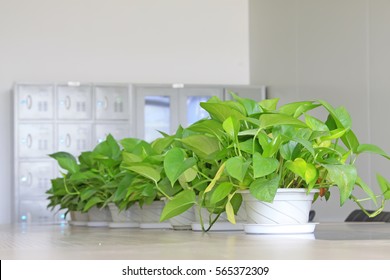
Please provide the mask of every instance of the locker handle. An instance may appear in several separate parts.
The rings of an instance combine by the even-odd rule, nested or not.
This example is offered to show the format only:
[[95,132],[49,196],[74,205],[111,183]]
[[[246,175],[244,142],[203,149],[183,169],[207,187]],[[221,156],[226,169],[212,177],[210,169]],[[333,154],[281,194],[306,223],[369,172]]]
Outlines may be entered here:
[[68,96],[66,96],[65,102],[65,106],[67,110],[69,110],[71,106],[71,98]]
[[27,108],[30,109],[32,108],[32,99],[31,95],[28,95],[27,98]]
[[32,176],[31,172],[28,172],[27,178],[27,182],[28,186],[31,186],[32,184]]
[[27,135],[26,144],[28,148],[31,148],[32,146],[32,138],[31,134],[29,134]]
[[107,109],[109,104],[109,100],[107,96],[105,96],[104,99],[104,109],[106,110]]
[[70,134],[66,134],[65,143],[66,147],[70,147],[71,145],[71,138]]

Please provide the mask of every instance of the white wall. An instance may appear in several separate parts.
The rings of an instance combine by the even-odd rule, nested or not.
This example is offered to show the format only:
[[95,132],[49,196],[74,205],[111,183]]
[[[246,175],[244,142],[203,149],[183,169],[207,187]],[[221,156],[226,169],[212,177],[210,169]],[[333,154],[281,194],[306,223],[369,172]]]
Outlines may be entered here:
[[[271,97],[281,97],[281,103],[305,99],[324,99],[336,106],[344,105],[352,115],[354,130],[362,142],[376,143],[390,153],[390,131],[386,124],[388,108],[390,101],[390,83],[388,68],[390,64],[390,16],[390,1],[379,0],[250,0],[250,60],[251,84],[266,84]],[[340,210],[336,192],[329,202],[317,201],[314,207],[317,213],[317,219],[324,221],[342,221],[356,206],[350,202]],[[360,159],[359,170],[363,179],[376,185],[375,175],[378,170],[385,176],[389,175],[390,164],[378,157],[365,156]]]
[[12,153],[11,149],[12,137],[11,90],[14,82],[63,82],[67,81],[96,82],[179,83],[204,84],[249,84],[249,57],[248,4],[247,0],[85,0],[0,0],[0,178],[0,224],[10,222],[10,214],[12,194],[11,187],[12,178],[11,169]]

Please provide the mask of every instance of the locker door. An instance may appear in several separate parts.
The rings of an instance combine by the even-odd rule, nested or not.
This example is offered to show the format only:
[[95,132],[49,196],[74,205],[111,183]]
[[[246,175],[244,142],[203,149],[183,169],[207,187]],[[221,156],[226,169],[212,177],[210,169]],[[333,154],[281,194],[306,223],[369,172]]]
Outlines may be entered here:
[[138,119],[137,122],[137,137],[144,139],[147,141],[151,141],[161,136],[160,131],[171,134],[177,129],[179,121],[177,112],[178,104],[177,98],[178,90],[173,88],[153,87],[141,87],[137,88],[136,97],[137,98],[136,105],[136,110]]
[[129,86],[95,86],[95,101],[96,119],[103,120],[128,120],[130,111],[129,104]]
[[19,197],[26,198],[40,196],[46,196],[45,192],[50,188],[51,184],[51,179],[54,178],[54,167],[52,162],[38,161],[31,161],[29,162],[23,161],[19,163],[18,175],[19,183]]
[[132,137],[131,128],[129,124],[127,123],[112,123],[108,124],[96,124],[95,127],[95,144],[99,143],[105,140],[108,134],[110,134],[118,141],[124,138]]
[[215,96],[221,99],[223,98],[223,88],[183,88],[179,90],[179,116],[180,124],[185,127],[201,119],[209,116],[208,114],[200,105],[201,102],[205,102],[211,98],[211,97]]
[[25,200],[20,200],[19,205],[18,218],[17,216],[18,222],[29,223],[50,223],[63,221],[65,218],[64,211],[50,211],[50,209],[47,209],[48,201],[44,199],[27,199]]
[[22,120],[27,119],[51,119],[53,116],[53,104],[54,86],[50,85],[27,85],[19,84],[15,86],[16,96],[16,109],[18,112],[18,118]]
[[39,157],[47,157],[48,154],[52,153],[54,149],[53,144],[53,124],[19,124],[19,130],[18,137],[19,135],[18,144],[19,157],[25,157],[30,158]]
[[90,85],[73,86],[61,85],[57,87],[57,98],[58,100],[57,105],[58,109],[57,113],[59,119],[79,119],[81,120],[90,119],[92,115],[92,89]]
[[85,124],[76,123],[72,124],[58,124],[58,139],[57,137],[58,144],[58,150],[65,151],[70,153],[76,157],[82,152],[87,150],[91,148],[92,144],[92,133],[91,124]]

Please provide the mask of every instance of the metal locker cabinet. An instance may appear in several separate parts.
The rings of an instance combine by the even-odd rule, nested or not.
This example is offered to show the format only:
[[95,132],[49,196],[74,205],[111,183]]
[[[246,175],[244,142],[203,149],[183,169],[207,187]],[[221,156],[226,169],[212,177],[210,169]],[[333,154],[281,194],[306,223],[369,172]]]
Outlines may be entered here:
[[129,96],[129,86],[125,85],[95,85],[95,109],[96,119],[101,120],[128,120],[130,111]]
[[53,125],[46,123],[24,123],[19,125],[18,130],[19,139],[18,140],[18,145],[19,157],[28,158],[40,158],[45,157],[49,154],[53,153],[54,149],[53,132]]
[[51,184],[51,180],[54,176],[54,166],[52,161],[20,161],[18,170],[19,190],[19,198],[27,198],[40,196],[41,197],[46,195],[45,192],[50,188]]
[[18,222],[29,223],[48,223],[59,222],[65,219],[64,211],[50,211],[50,209],[47,209],[48,202],[44,197],[39,199],[23,199],[19,201],[19,209]]
[[64,85],[57,85],[57,111],[58,119],[78,119],[80,120],[91,119],[92,115],[92,87],[89,85],[72,86]]
[[131,127],[129,123],[106,123],[102,124],[96,124],[95,127],[95,145],[105,140],[108,134],[111,134],[117,141],[122,139],[125,138],[132,137],[132,131]]
[[77,122],[79,123],[64,123],[58,124],[57,133],[57,151],[65,151],[70,153],[76,157],[82,152],[87,150],[91,148],[92,144],[92,128],[91,124],[87,123],[83,123]]
[[53,118],[53,103],[54,99],[53,97],[54,89],[54,85],[39,85],[17,84],[15,88],[17,94],[16,101],[17,117],[22,120],[37,119],[49,119]]

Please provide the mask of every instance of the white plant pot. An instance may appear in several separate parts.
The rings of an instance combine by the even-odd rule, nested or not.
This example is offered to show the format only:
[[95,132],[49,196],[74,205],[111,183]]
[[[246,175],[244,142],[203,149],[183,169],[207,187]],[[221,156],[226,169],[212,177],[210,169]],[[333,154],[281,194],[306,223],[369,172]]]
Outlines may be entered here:
[[112,217],[110,211],[108,207],[100,208],[99,208],[95,206],[91,208],[90,208],[88,212],[88,216],[89,220],[87,224],[87,226],[92,227],[108,227],[109,223],[112,222]]
[[[244,207],[240,207],[236,217],[236,224],[231,224],[228,220],[225,212],[221,214],[216,222],[211,227],[210,231],[240,231],[244,229],[244,225],[246,222],[246,212]],[[199,213],[199,208],[195,207],[195,223],[192,224],[192,230],[197,231],[202,231],[202,228]],[[210,214],[207,209],[201,207],[201,213],[205,229],[209,228],[209,218]],[[217,214],[212,214],[212,220],[214,220]]]
[[[169,219],[169,222],[174,230],[191,230],[191,224],[195,222],[195,218],[194,207],[191,207],[191,208],[181,214],[176,216]],[[162,202],[163,200],[165,205],[168,201],[168,200],[164,198],[163,197]]]
[[70,211],[71,220],[69,222],[70,225],[75,226],[87,226],[88,220],[88,213],[83,212],[79,211]]
[[164,207],[164,202],[162,201],[153,201],[153,203],[149,205],[144,204],[141,210],[141,219],[140,228],[143,229],[172,229],[172,225],[168,222],[160,222],[160,218],[162,211]]
[[169,218],[170,223],[174,230],[191,230],[192,227],[191,226],[193,222],[194,224],[195,218],[194,208],[192,207],[183,213],[170,219]]
[[121,211],[119,209],[114,203],[111,203],[108,205],[111,213],[112,218],[112,222],[110,222],[108,226],[111,228],[135,228],[139,227],[139,223],[141,219],[140,214],[139,207],[136,205],[131,206],[129,209]]
[[242,193],[247,216],[247,223],[244,227],[244,230],[248,233],[308,233],[314,231],[315,223],[308,223],[309,214],[311,207],[314,195],[317,190],[313,190],[311,193],[307,194],[305,189],[278,189],[277,193],[272,203],[264,202],[258,200],[247,191]]

